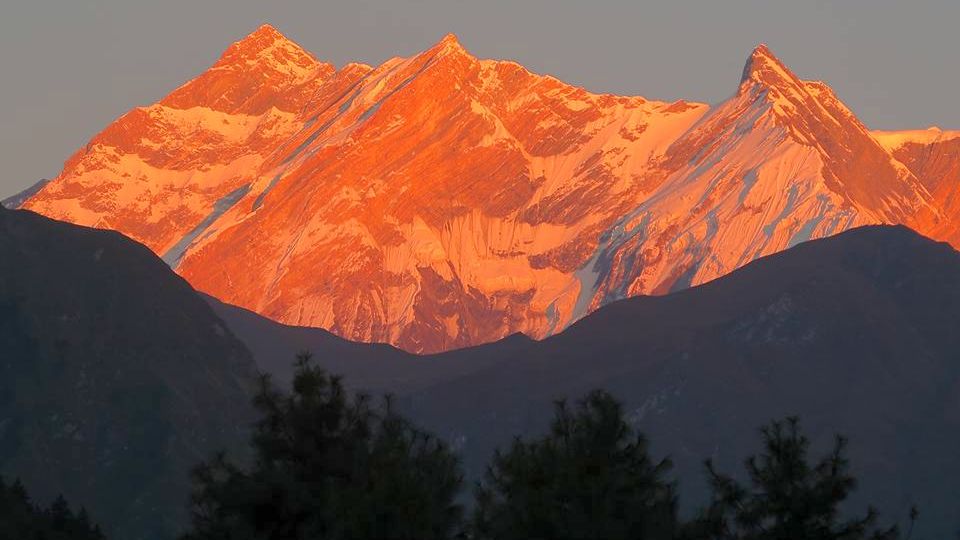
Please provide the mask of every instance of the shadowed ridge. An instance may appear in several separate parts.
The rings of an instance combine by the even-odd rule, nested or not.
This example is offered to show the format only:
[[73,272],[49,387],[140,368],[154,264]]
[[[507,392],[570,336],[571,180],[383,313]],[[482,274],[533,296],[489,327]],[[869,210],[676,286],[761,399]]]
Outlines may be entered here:
[[144,246],[116,233],[59,222],[25,210],[0,210],[0,379],[0,418],[8,419],[0,436],[0,473],[21,478],[39,500],[50,500],[60,493],[79,506],[85,507],[111,538],[172,539],[186,521],[184,498],[189,489],[188,472],[198,461],[221,449],[242,452],[253,412],[248,406],[257,372],[249,352],[193,290]]
[[903,515],[911,500],[926,512],[918,533],[923,537],[948,537],[960,514],[952,496],[960,466],[955,457],[960,450],[958,335],[955,322],[960,315],[960,252],[901,226],[870,226],[802,244],[757,261],[711,283],[666,296],[632,298],[603,307],[561,333],[504,358],[502,362],[411,396],[403,402],[417,423],[460,442],[468,478],[480,476],[495,447],[505,448],[516,433],[539,433],[550,419],[552,401],[560,397],[574,398],[601,387],[621,399],[634,427],[648,435],[658,451],[675,459],[683,504],[688,510],[704,501],[702,461],[706,455],[732,469],[752,447],[757,426],[772,418],[795,414],[816,430],[814,445],[826,444],[835,432],[851,437],[851,458],[863,478],[852,504],[875,503],[888,521]]

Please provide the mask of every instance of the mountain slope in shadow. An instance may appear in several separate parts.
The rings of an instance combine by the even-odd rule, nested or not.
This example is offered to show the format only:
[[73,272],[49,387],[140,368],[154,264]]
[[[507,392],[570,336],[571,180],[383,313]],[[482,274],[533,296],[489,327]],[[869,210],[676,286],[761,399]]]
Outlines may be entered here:
[[874,500],[890,519],[902,519],[913,502],[925,513],[918,534],[948,536],[960,528],[960,505],[954,485],[960,469],[960,337],[955,326],[960,317],[960,255],[948,245],[936,243],[901,227],[867,227],[805,244],[758,261],[726,277],[677,294],[624,300],[600,310],[561,334],[518,352],[501,364],[413,394],[407,403],[413,416],[442,435],[461,442],[470,472],[476,475],[496,445],[504,445],[512,435],[545,429],[552,399],[579,396],[593,387],[606,388],[625,401],[637,427],[651,436],[656,453],[670,453],[676,461],[687,506],[698,501],[703,488],[701,460],[711,456],[725,470],[741,470],[741,460],[758,446],[757,427],[773,418],[798,414],[822,450],[836,431],[850,436],[853,462],[862,479],[859,504]]
[[[903,519],[911,503],[919,504],[923,516],[918,534],[951,535],[960,526],[960,501],[955,497],[954,480],[960,476],[960,369],[960,255],[947,244],[937,243],[903,227],[873,226],[802,244],[750,264],[726,277],[672,295],[627,299],[602,308],[556,336],[537,342],[518,336],[489,345],[417,358],[391,348],[350,343],[313,329],[283,327],[247,312],[247,323],[239,323],[226,306],[217,311],[258,356],[271,348],[263,344],[286,342],[286,356],[292,356],[295,347],[313,349],[320,363],[363,388],[399,393],[401,406],[417,421],[455,444],[464,456],[469,478],[478,478],[496,446],[507,444],[514,435],[530,436],[546,428],[555,398],[576,398],[593,388],[607,388],[625,402],[634,424],[652,438],[655,452],[674,457],[687,509],[703,501],[702,460],[711,456],[725,470],[741,470],[741,459],[757,447],[759,425],[786,415],[799,414],[819,449],[824,449],[835,431],[849,435],[855,471],[863,477],[857,506],[876,501],[890,520]],[[265,369],[281,370],[260,360]]]
[[271,375],[276,383],[282,387],[287,387],[292,379],[296,355],[305,352],[312,353],[315,362],[329,372],[343,375],[348,386],[359,391],[402,395],[453,380],[499,362],[519,349],[524,349],[534,342],[520,333],[491,344],[432,355],[416,355],[386,344],[372,344],[346,340],[322,329],[284,325],[270,320],[243,308],[224,303],[211,296],[200,293],[230,328],[250,349],[260,370]]
[[250,354],[192,288],[145,247],[116,233],[57,222],[29,212],[0,209],[0,473],[21,478],[38,500],[45,503],[61,492],[77,506],[85,506],[112,538],[171,538],[185,520],[189,489],[188,469],[222,447],[242,452],[253,413],[249,405],[255,367]]

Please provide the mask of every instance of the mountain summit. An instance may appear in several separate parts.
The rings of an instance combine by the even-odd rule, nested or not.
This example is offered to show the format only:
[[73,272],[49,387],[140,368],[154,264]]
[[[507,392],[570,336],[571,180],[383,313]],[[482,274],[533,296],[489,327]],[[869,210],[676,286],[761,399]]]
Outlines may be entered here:
[[768,86],[778,86],[788,81],[793,83],[800,84],[799,80],[773,53],[766,44],[759,44],[750,55],[744,67],[741,79],[741,84],[749,82],[759,83]]
[[225,52],[224,57],[228,56],[232,51],[243,51],[247,53],[255,55],[267,49],[279,41],[282,46],[300,49],[300,47],[294,42],[290,40],[273,26],[268,23],[265,23],[239,41],[235,43]]
[[61,173],[23,206],[59,219],[120,231],[151,247],[199,290],[285,323],[322,327],[349,339],[391,343],[419,353],[480,344],[520,331],[538,339],[555,333],[601,305],[629,296],[668,292],[719,277],[763,255],[863,224],[898,222],[946,239],[957,230],[947,209],[957,183],[938,180],[956,170],[947,165],[904,164],[882,145],[824,83],[800,80],[763,44],[752,52],[736,94],[716,106],[594,93],[530,71],[515,62],[474,58],[451,33],[423,53],[389,60],[377,67],[349,63],[338,70],[314,57],[267,25],[230,47],[212,67],[153,106],[134,109],[106,128],[69,160]]
[[466,54],[466,51],[455,34],[451,33],[448,33],[433,47],[429,51],[435,54],[444,54],[457,53]]
[[313,77],[317,68],[323,66],[329,69],[333,67],[317,60],[308,52],[269,25],[264,25],[227,49],[211,69],[222,69],[238,71],[248,71],[254,66],[264,72],[275,71],[286,75],[293,80],[301,81]]
[[229,46],[214,65],[200,76],[177,89],[159,103],[178,109],[202,107],[228,113],[238,113],[259,115],[272,108],[294,113],[317,89],[320,83],[335,71],[331,64],[320,62],[311,54],[269,25],[263,25],[239,41]]

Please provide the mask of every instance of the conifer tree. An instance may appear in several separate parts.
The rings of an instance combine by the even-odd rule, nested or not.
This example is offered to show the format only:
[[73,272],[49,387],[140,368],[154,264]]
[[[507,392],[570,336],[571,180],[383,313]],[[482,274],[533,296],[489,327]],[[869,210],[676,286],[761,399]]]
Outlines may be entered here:
[[556,403],[556,413],[548,436],[528,442],[518,438],[506,452],[497,452],[483,482],[478,487],[474,524],[477,537],[489,539],[630,539],[635,540],[672,538],[676,524],[676,503],[673,485],[664,478],[671,466],[669,459],[655,461],[649,456],[647,443],[643,435],[635,434],[625,419],[621,404],[604,391],[593,391],[572,410],[563,401]]
[[351,396],[337,378],[312,365],[309,354],[299,356],[291,393],[281,392],[264,376],[254,403],[261,414],[252,439],[254,462],[248,469],[234,464],[222,454],[197,468],[194,474],[195,489],[192,506],[192,528],[184,539],[279,539],[312,538],[335,539],[440,539],[452,537],[459,529],[462,508],[454,501],[462,483],[458,460],[444,443],[418,429],[395,412],[388,398],[381,407],[373,407],[366,395]]
[[50,522],[51,526],[58,530],[66,530],[68,524],[74,520],[73,514],[69,507],[68,503],[62,495],[58,495],[46,513]]
[[[775,421],[761,429],[763,453],[747,458],[745,465],[750,485],[743,485],[729,476],[719,473],[710,459],[705,464],[712,492],[712,502],[684,534],[690,538],[724,540],[849,540],[896,540],[900,535],[896,527],[879,528],[877,512],[871,507],[864,516],[844,519],[839,508],[856,487],[856,479],[850,472],[850,465],[846,454],[847,440],[838,435],[830,452],[814,464],[809,462],[809,440],[801,433],[798,418],[790,417],[783,421]],[[911,521],[916,517],[915,509],[911,514]]]
[[47,509],[33,504],[19,478],[9,485],[0,477],[0,539],[84,540],[105,540],[98,526],[92,524],[86,511],[82,510],[75,516],[64,496],[58,496]]

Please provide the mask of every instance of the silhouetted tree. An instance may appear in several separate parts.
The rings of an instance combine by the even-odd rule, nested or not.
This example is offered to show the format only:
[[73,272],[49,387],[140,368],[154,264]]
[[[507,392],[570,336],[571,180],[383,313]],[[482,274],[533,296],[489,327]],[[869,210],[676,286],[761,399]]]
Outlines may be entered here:
[[496,453],[484,481],[477,487],[474,526],[477,537],[493,539],[650,539],[671,538],[676,527],[676,500],[673,487],[664,477],[671,466],[670,460],[655,461],[650,458],[646,438],[634,432],[625,420],[621,404],[604,391],[594,391],[581,401],[574,412],[562,401],[556,404],[556,412],[549,435],[530,443],[517,438],[508,451]]
[[222,454],[195,469],[191,530],[184,539],[284,539],[311,538],[336,539],[438,539],[452,537],[461,525],[462,508],[454,501],[463,481],[458,460],[445,444],[413,426],[394,411],[388,398],[381,407],[374,408],[364,395],[350,396],[339,379],[312,365],[308,353],[299,356],[291,394],[278,391],[267,376],[262,376],[260,389],[254,402],[261,415],[252,439],[255,458],[249,470],[233,464]]
[[0,538],[7,539],[79,540],[103,540],[104,536],[97,525],[92,525],[87,514],[83,508],[76,516],[71,510],[66,500],[60,495],[46,510],[32,503],[19,479],[9,486],[0,477]]
[[65,498],[61,495],[59,495],[50,506],[46,513],[49,520],[52,526],[60,530],[66,529],[68,523],[74,519],[74,517]]
[[[749,486],[742,485],[732,478],[717,472],[710,459],[705,464],[712,491],[712,502],[684,534],[690,538],[725,540],[858,540],[863,539],[892,540],[900,537],[896,527],[883,529],[876,527],[877,513],[871,507],[862,518],[841,519],[840,505],[856,487],[856,479],[851,474],[846,452],[847,440],[838,435],[830,452],[816,463],[808,463],[809,441],[800,431],[798,418],[792,417],[782,421],[775,421],[761,429],[764,452],[746,459],[745,465],[749,478]],[[911,522],[917,514],[911,511]]]

